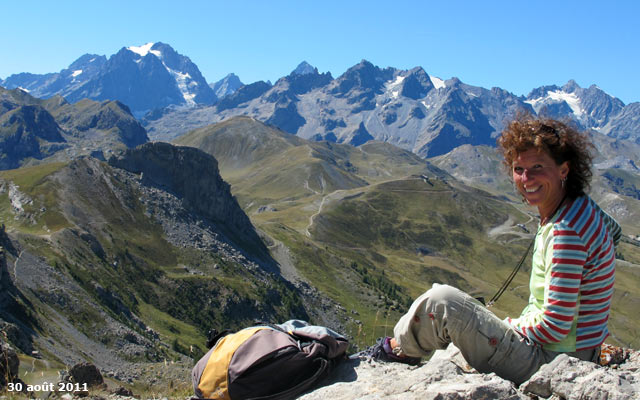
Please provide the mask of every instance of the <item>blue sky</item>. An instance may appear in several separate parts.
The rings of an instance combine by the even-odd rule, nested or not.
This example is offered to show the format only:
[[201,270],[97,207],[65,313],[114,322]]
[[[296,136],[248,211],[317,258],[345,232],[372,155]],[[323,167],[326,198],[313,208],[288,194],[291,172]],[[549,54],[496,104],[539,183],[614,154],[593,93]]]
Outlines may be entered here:
[[230,72],[236,73],[247,84],[261,79],[274,81],[289,73],[303,60],[336,77],[365,58],[378,66],[406,69],[421,65],[428,74],[444,79],[456,77],[469,84],[488,88],[497,86],[519,95],[526,94],[535,87],[552,84],[561,85],[574,78],[583,88],[594,84],[626,103],[640,101],[640,29],[637,20],[640,13],[640,1],[453,1],[347,1],[163,1],[38,1],[0,1],[0,79],[21,72],[43,73],[60,71],[86,52],[110,56],[123,47],[161,41],[169,44],[178,52],[191,58],[209,82],[217,81]]

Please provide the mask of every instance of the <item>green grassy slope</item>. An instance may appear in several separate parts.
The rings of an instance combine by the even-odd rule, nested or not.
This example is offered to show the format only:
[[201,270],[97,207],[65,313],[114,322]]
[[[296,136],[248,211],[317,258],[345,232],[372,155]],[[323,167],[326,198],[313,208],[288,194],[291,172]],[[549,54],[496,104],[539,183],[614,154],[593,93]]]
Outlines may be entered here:
[[[33,314],[39,318],[40,335],[45,337],[57,331],[58,321],[43,314],[49,307],[67,318],[79,332],[109,348],[121,339],[106,335],[103,314],[146,337],[145,325],[159,333],[160,339],[153,351],[138,356],[140,360],[156,360],[160,357],[172,358],[176,351],[194,357],[204,352],[204,336],[211,327],[237,329],[251,323],[257,318],[279,321],[306,316],[296,293],[285,283],[260,271],[250,271],[235,261],[215,252],[174,246],[166,240],[161,224],[149,217],[139,199],[139,191],[116,170],[96,160],[85,159],[66,164],[51,164],[0,172],[0,184],[4,189],[0,195],[0,214],[15,247],[40,257],[59,274],[79,288],[76,292],[61,291],[60,295],[65,301],[51,302],[49,292],[27,288],[19,278],[16,286],[30,302]],[[24,204],[21,211],[17,211],[10,201],[8,188],[10,184],[16,185]],[[48,280],[48,276],[43,273],[38,279]],[[19,256],[15,253],[10,260],[15,261]]]
[[284,132],[249,117],[235,117],[223,122],[192,131],[176,139],[175,144],[196,147],[214,156],[218,161],[222,177],[233,186],[233,191],[247,212],[252,213],[263,207],[280,210],[296,206],[301,198],[306,202],[320,201],[322,196],[337,190],[350,189],[364,186],[370,183],[422,173],[432,176],[436,173],[444,174],[413,154],[386,143],[370,143],[358,148],[347,145],[327,142],[312,142]]
[[[345,191],[326,197],[321,211],[310,220],[301,220],[302,214],[293,208],[279,212],[266,212],[253,216],[254,223],[270,235],[286,244],[295,256],[296,266],[311,283],[343,305],[352,316],[351,335],[363,346],[375,335],[389,334],[395,322],[413,299],[426,290],[435,282],[452,284],[479,296],[490,297],[525,250],[529,236],[514,224],[531,222],[529,216],[485,193],[443,180],[410,177]],[[512,285],[516,290],[507,292],[495,310],[501,315],[517,313],[525,305],[527,296],[527,276],[522,272]],[[510,226],[495,230],[507,221]]]

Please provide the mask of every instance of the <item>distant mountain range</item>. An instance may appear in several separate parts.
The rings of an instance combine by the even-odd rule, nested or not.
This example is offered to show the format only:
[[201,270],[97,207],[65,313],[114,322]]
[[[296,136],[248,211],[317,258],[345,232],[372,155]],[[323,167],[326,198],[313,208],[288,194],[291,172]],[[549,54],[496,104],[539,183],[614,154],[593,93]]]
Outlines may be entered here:
[[230,74],[216,83],[207,84],[196,65],[164,43],[150,43],[143,46],[123,48],[108,59],[104,56],[86,54],[60,72],[42,75],[23,73],[11,76],[0,82],[6,88],[22,88],[34,96],[46,98],[59,94],[72,103],[84,98],[100,101],[110,99],[125,103],[135,116],[141,118],[151,139],[168,141],[188,131],[238,115],[246,115],[307,139],[340,142],[358,146],[370,140],[386,141],[425,157],[442,155],[463,144],[480,145],[493,145],[506,120],[522,110],[536,114],[573,119],[581,128],[593,130],[613,138],[640,143],[640,103],[626,104],[593,85],[585,90],[572,81],[561,87],[553,85],[533,89],[528,96],[517,96],[499,88],[487,89],[466,84],[456,78],[445,80],[429,75],[421,66],[406,71],[389,67],[382,69],[364,60],[334,79],[330,73],[322,73],[304,61],[288,75],[279,79],[274,85],[261,81],[244,85],[236,75]]
[[362,61],[334,80],[330,73],[321,73],[304,62],[289,75],[280,79],[272,86],[264,82],[257,82],[240,88],[214,105],[180,110],[174,109],[147,115],[142,121],[152,140],[170,140],[188,131],[238,115],[246,115],[307,139],[347,143],[357,146],[371,140],[385,141],[425,157],[442,155],[464,144],[494,146],[496,137],[503,128],[505,122],[520,111],[573,120],[581,128],[601,133],[615,139],[622,139],[640,143],[640,103],[625,105],[618,99],[607,94],[594,85],[585,90],[572,81],[561,87],[547,86],[535,89],[526,97],[514,95],[500,88],[487,89],[468,85],[455,78],[444,81],[428,75],[420,66],[407,71],[391,68],[381,69],[366,61]]

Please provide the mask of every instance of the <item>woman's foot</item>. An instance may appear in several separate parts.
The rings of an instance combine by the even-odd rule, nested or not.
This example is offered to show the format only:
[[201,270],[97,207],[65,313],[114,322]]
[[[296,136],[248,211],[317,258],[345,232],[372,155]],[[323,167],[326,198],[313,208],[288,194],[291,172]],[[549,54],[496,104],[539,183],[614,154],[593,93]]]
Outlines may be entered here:
[[395,338],[389,337],[385,337],[383,338],[379,338],[376,343],[363,351],[360,352],[355,355],[359,358],[368,359],[375,359],[379,361],[403,363],[411,365],[418,365],[422,358],[408,356],[402,353]]

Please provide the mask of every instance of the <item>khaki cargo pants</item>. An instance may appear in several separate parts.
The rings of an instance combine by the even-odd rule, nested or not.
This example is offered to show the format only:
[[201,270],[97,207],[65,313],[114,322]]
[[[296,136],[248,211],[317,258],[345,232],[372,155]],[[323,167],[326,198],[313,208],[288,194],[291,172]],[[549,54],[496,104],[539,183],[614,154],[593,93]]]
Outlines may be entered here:
[[[394,329],[394,335],[404,353],[410,356],[420,357],[429,355],[432,350],[446,348],[451,341],[459,350],[468,363],[478,371],[484,373],[494,372],[501,377],[510,380],[518,385],[530,378],[542,365],[549,362],[561,353],[546,350],[518,333],[487,309],[478,301],[460,290],[450,286],[434,284],[432,288],[415,300],[407,313],[399,320]],[[583,360],[596,361],[600,353],[596,350],[591,349],[568,354]]]

